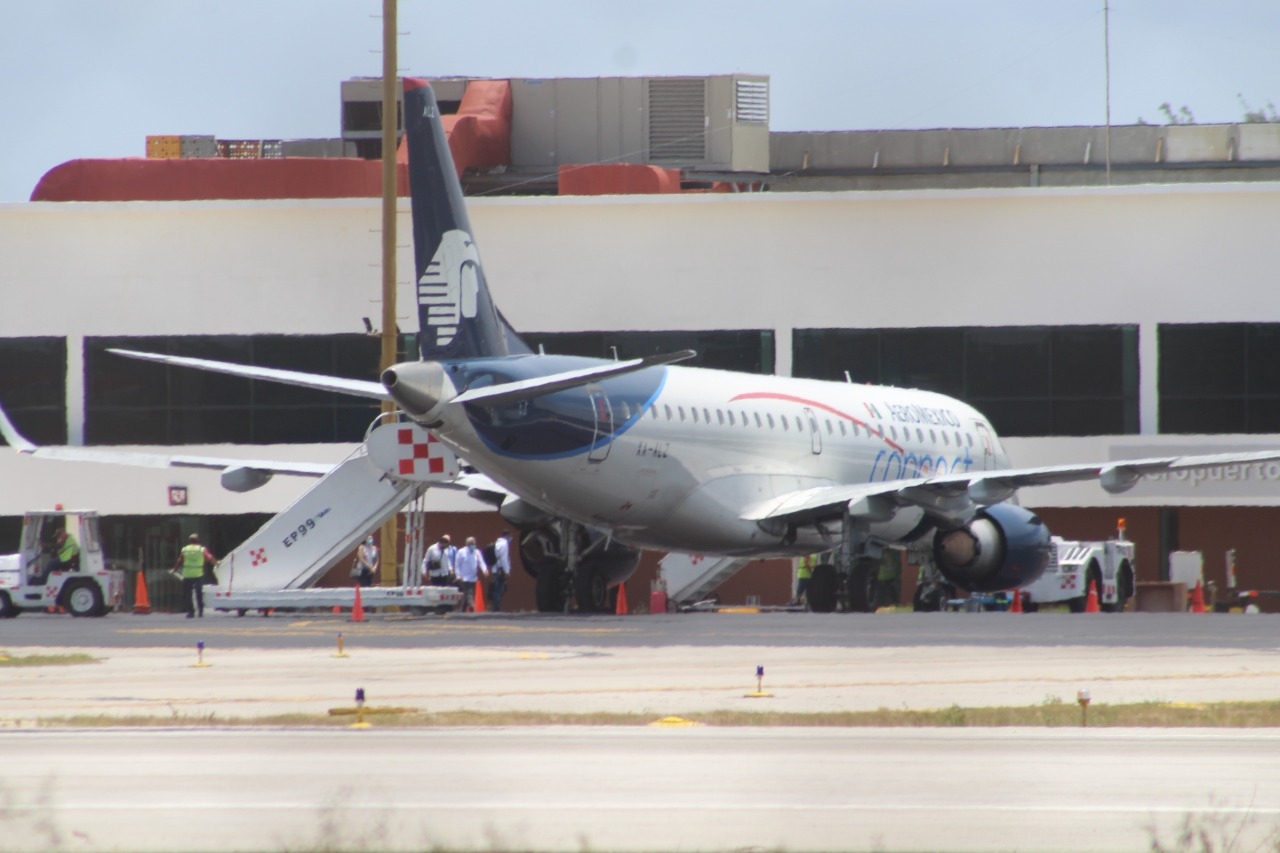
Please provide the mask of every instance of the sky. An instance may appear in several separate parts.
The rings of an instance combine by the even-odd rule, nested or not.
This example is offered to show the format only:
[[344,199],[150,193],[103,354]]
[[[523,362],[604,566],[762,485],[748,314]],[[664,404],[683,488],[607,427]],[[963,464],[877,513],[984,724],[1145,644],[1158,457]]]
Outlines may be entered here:
[[[1103,125],[1107,115],[1105,34],[1109,28],[1111,123],[1165,123],[1159,105],[1187,106],[1199,123],[1239,121],[1245,111],[1280,102],[1280,4],[1263,0],[1110,0],[1110,28],[1104,26],[1103,0],[699,0],[649,0],[642,4],[593,0],[399,0],[399,67],[405,75],[521,78],[757,73],[771,78],[771,130],[796,130]],[[0,203],[25,201],[44,172],[70,159],[143,156],[147,134],[211,134],[223,139],[338,137],[341,80],[381,74],[381,0],[0,0]]]

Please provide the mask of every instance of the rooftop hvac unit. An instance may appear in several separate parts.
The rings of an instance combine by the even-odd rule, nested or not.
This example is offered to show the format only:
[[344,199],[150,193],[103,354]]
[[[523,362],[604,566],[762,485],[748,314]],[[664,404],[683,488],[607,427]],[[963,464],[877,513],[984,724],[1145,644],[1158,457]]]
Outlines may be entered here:
[[563,165],[598,163],[636,163],[714,172],[768,172],[768,77],[756,75],[724,75],[701,77],[512,79],[512,165],[518,168],[548,169]]

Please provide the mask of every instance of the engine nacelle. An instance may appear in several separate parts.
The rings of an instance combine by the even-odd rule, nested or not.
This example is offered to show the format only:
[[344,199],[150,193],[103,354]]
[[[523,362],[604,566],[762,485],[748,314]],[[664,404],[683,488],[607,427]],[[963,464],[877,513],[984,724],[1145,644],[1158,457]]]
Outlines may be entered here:
[[1052,554],[1049,529],[1038,516],[1026,509],[1005,502],[982,508],[966,525],[958,528],[941,529],[934,535],[933,554],[936,566],[947,580],[972,592],[991,592],[1024,586],[1038,579],[1049,563]]
[[273,472],[261,469],[243,466],[225,468],[220,478],[221,484],[225,489],[235,492],[247,492],[258,488],[264,485],[272,479]]

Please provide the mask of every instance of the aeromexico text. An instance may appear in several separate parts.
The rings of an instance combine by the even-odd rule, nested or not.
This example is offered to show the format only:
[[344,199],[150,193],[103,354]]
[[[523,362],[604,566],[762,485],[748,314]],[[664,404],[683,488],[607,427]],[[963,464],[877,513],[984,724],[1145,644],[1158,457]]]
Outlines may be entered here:
[[958,417],[948,409],[923,407],[918,405],[903,405],[886,403],[885,406],[889,411],[893,420],[900,423],[923,424],[934,426],[947,426],[960,429],[962,425]]

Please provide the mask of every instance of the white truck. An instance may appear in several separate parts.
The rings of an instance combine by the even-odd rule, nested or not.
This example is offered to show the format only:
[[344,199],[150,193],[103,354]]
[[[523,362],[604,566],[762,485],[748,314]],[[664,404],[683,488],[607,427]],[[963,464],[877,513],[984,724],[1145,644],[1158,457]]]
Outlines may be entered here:
[[1049,566],[1037,581],[1022,589],[1023,609],[1034,613],[1041,605],[1065,602],[1073,613],[1084,612],[1090,582],[1098,595],[1099,607],[1102,612],[1121,612],[1134,593],[1135,574],[1134,543],[1123,538],[1124,529],[1121,525],[1118,538],[1104,541],[1071,541],[1055,536],[1050,539],[1055,547]]
[[[99,520],[95,511],[65,510],[60,507],[53,510],[30,512],[25,515],[19,553],[0,556],[0,618],[12,618],[27,610],[42,611],[61,608],[76,617],[101,616],[120,605],[124,588],[124,571],[110,569],[105,563],[99,531]],[[79,545],[78,551],[64,563],[60,559],[62,533]]]

